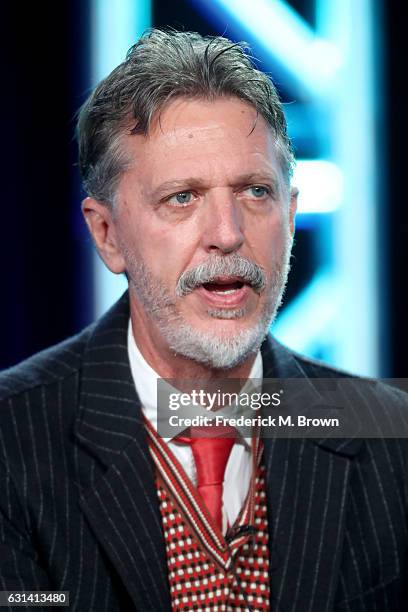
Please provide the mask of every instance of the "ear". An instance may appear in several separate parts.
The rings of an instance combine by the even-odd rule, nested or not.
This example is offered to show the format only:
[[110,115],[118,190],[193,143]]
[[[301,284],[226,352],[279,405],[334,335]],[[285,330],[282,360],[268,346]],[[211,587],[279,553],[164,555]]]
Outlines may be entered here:
[[291,187],[290,197],[289,212],[289,223],[291,236],[293,237],[295,232],[295,219],[297,208],[298,199],[299,191],[297,187]]
[[111,209],[106,205],[90,197],[86,197],[82,203],[82,212],[99,254],[107,267],[115,274],[119,274],[125,271],[125,263],[120,251],[117,236],[117,227]]

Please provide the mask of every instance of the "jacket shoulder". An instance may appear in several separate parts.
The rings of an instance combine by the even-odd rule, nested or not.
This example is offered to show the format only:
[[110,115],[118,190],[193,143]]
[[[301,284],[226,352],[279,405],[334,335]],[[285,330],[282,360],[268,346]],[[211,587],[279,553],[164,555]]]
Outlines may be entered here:
[[92,324],[76,335],[56,345],[37,353],[20,363],[7,369],[0,373],[0,402],[39,386],[46,386],[69,377],[80,369],[84,351],[95,324]]
[[264,364],[264,371],[266,368],[266,377],[276,375],[291,378],[330,378],[355,377],[351,373],[332,366],[320,360],[314,359],[297,352],[283,344],[272,335],[268,334],[261,348]]
[[394,402],[398,405],[403,405],[408,411],[408,393],[404,390],[395,385],[377,378],[370,378],[350,373],[344,370],[333,367],[323,362],[300,355],[295,354],[295,357],[308,376],[312,378],[333,378],[353,380],[357,386],[361,381],[361,387],[365,390],[371,389],[380,398],[387,399]]
[[274,353],[280,361],[286,364],[291,364],[287,371],[291,374],[288,376],[301,377],[305,377],[309,379],[343,379],[348,381],[348,384],[353,383],[353,387],[357,389],[363,390],[364,394],[374,395],[382,404],[391,407],[401,407],[404,411],[405,418],[408,419],[408,394],[404,386],[404,390],[395,384],[375,378],[371,378],[357,375],[342,369],[334,367],[324,362],[298,353],[282,344],[273,337],[269,336],[268,340],[267,349],[268,353]]
[[314,378],[359,378],[358,376],[347,371],[330,365],[320,360],[311,358],[293,351],[291,352],[299,367],[300,367],[307,377]]

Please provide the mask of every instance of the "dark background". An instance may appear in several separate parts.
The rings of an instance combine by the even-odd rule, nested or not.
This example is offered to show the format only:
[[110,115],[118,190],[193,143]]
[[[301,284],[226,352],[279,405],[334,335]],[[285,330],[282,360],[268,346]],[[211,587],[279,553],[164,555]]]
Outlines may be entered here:
[[[91,243],[80,213],[81,189],[76,163],[76,144],[74,138],[75,112],[87,96],[90,79],[90,33],[93,16],[88,2],[73,0],[48,6],[44,3],[26,3],[17,7],[10,2],[2,4],[1,35],[1,75],[2,79],[1,112],[1,235],[0,368],[5,368],[36,352],[77,332],[93,319]],[[405,144],[407,140],[405,29],[400,3],[395,0],[378,2],[382,14],[380,26],[382,52],[376,69],[381,76],[385,123],[378,156],[379,174],[382,178],[380,193],[380,264],[381,280],[378,298],[381,314],[379,339],[382,359],[380,375],[386,377],[405,377],[408,373],[405,351],[408,344],[408,291],[407,287],[408,215]],[[183,26],[208,34],[216,34],[211,25],[186,2],[167,3],[157,0],[153,4],[153,25]],[[291,4],[313,24],[312,3],[292,0]],[[307,272],[307,265],[292,279],[292,288]]]

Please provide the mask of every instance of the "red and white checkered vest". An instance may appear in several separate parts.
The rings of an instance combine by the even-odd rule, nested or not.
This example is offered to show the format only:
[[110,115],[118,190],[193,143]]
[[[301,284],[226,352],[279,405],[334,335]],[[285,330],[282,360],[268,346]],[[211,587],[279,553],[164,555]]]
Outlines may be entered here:
[[254,612],[270,610],[268,529],[264,474],[262,459],[262,443],[256,438],[253,443],[253,475],[248,496],[240,515],[224,537],[220,532],[185,472],[165,442],[157,434],[149,423],[146,423],[150,448],[156,467],[156,480],[166,545],[168,572],[173,611],[231,611]]

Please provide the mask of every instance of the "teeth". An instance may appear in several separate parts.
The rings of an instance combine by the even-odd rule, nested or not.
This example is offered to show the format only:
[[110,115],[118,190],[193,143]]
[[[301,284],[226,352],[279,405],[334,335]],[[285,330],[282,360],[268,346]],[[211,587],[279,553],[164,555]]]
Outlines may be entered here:
[[225,294],[229,294],[233,293],[239,289],[230,289],[228,290],[214,290],[215,293]]

